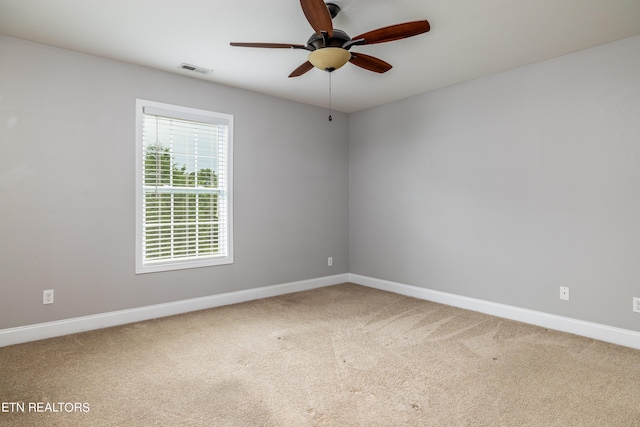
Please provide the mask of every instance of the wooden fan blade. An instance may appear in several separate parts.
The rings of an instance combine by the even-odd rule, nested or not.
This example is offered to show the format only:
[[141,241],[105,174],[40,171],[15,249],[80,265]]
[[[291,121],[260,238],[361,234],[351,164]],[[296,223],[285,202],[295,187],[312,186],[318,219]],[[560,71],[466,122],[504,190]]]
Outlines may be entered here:
[[315,67],[308,61],[307,61],[293,71],[288,77],[297,77],[302,75],[311,70],[311,69]]
[[242,47],[265,48],[279,48],[300,49],[305,49],[306,47],[305,45],[297,44],[270,43],[247,43],[231,42],[230,44],[231,46]]
[[430,23],[426,20],[421,21],[414,21],[385,27],[371,31],[352,38],[353,41],[363,39],[365,40],[353,43],[359,45],[365,45],[381,43],[402,39],[428,32],[430,29]]
[[302,9],[308,21],[316,33],[326,32],[329,38],[331,38],[333,34],[333,28],[331,15],[326,5],[323,0],[300,0]]
[[378,73],[384,73],[390,70],[393,66],[386,62],[373,56],[367,55],[361,53],[351,52],[351,59],[348,61],[364,69]]

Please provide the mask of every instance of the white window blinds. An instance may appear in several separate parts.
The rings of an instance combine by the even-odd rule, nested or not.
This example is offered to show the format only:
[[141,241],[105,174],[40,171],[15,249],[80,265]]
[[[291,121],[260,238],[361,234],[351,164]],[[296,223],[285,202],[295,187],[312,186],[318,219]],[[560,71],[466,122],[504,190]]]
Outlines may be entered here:
[[138,231],[139,239],[137,271],[144,272],[232,263],[231,216],[231,116],[199,110],[142,101],[140,119],[140,139],[138,164],[139,206]]

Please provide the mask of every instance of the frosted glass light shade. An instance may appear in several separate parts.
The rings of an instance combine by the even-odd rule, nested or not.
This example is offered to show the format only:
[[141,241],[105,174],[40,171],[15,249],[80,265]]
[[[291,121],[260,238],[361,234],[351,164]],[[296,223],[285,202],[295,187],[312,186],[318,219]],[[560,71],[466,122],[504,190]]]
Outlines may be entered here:
[[351,57],[350,52],[345,49],[336,47],[329,47],[323,48],[311,52],[308,57],[309,62],[317,68],[328,71],[332,71],[338,69],[347,63]]

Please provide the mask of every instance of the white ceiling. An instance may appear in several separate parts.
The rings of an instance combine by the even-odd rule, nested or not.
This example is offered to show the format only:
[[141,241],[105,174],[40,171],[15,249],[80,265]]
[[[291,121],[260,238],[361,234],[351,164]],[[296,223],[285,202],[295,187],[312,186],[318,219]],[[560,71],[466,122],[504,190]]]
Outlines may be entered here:
[[[313,32],[297,0],[0,0],[0,34],[29,40],[151,67],[319,106],[329,106],[329,73],[315,69],[300,77],[288,78],[289,73],[306,60],[307,52],[303,50],[242,48],[229,46],[229,42],[270,42],[304,44]],[[385,26],[427,18],[431,24],[431,32],[411,38],[382,44],[355,47],[351,50],[376,56],[395,66],[385,74],[376,74],[348,64],[331,74],[333,109],[345,112],[352,112],[523,65],[640,34],[640,0],[333,0],[343,9],[334,20],[334,27],[345,31],[352,36]],[[182,62],[214,70],[208,76],[178,69]]]

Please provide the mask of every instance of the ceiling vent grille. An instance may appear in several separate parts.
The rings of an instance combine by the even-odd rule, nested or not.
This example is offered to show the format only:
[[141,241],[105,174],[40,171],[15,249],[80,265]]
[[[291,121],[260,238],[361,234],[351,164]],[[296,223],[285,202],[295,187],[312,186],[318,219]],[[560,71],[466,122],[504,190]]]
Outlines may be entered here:
[[183,63],[177,68],[184,70],[201,73],[206,75],[210,73],[212,70],[201,67],[200,67],[185,63]]

